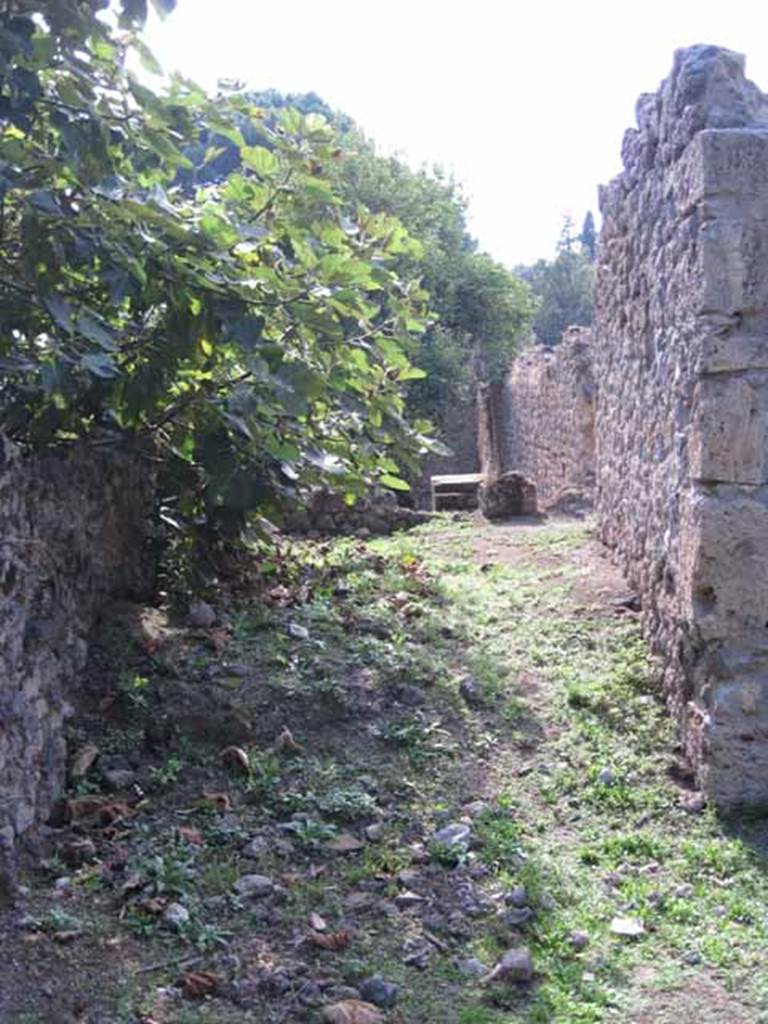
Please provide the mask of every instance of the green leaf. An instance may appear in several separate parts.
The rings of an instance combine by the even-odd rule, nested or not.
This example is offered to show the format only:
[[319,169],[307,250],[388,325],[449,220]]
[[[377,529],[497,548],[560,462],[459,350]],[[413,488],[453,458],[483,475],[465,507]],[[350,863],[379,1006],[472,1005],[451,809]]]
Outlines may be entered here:
[[120,375],[120,371],[111,356],[105,353],[87,353],[81,357],[80,362],[81,366],[94,376],[104,379],[110,379]]
[[384,486],[394,490],[403,491],[410,491],[410,485],[405,481],[400,478],[390,474],[384,474],[379,477],[379,483]]
[[245,166],[262,176],[267,177],[274,174],[279,169],[279,160],[274,154],[264,147],[258,146],[244,146],[241,150],[241,157]]

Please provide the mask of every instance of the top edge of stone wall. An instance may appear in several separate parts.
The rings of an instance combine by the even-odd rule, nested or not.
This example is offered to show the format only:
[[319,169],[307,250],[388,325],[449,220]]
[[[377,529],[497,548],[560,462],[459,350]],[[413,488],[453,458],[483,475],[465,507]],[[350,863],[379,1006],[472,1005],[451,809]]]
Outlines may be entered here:
[[746,75],[746,59],[744,55],[716,45],[699,44],[675,50],[672,71],[661,83],[657,92],[642,94],[635,105],[636,127],[625,131],[621,149],[624,170],[600,190],[601,209],[608,204],[616,191],[622,196],[626,185],[632,185],[648,170],[659,163],[671,164],[678,160],[689,143],[701,132],[731,130],[768,131],[768,97]]

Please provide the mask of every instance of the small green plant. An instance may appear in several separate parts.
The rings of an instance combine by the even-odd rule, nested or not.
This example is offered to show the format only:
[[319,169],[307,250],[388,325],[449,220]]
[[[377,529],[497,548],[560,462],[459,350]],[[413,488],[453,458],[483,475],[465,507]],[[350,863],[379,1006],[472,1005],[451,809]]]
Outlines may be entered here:
[[77,931],[81,930],[82,924],[79,918],[59,907],[52,907],[37,919],[36,923],[40,930],[49,933],[57,933]]
[[184,766],[182,759],[175,755],[171,755],[161,767],[154,767],[150,769],[152,777],[157,784],[162,787],[167,787],[175,784],[178,780]]
[[125,698],[130,708],[135,711],[145,711],[148,706],[148,691],[150,684],[149,678],[124,668],[118,678],[118,687]]
[[300,845],[308,849],[313,850],[318,848],[338,834],[338,829],[334,825],[308,817],[302,817],[286,824],[283,828],[294,837]]

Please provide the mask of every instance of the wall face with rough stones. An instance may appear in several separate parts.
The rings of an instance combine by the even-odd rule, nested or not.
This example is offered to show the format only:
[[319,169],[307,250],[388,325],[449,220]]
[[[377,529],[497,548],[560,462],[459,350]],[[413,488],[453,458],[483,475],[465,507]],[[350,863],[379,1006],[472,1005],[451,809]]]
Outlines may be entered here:
[[399,506],[395,492],[384,490],[376,491],[359,500],[353,505],[347,505],[342,495],[319,487],[309,497],[305,505],[290,512],[282,525],[286,532],[303,535],[356,535],[362,537],[390,534],[397,530],[410,528],[429,520],[430,514],[424,511]]
[[669,703],[680,723],[683,741],[705,791],[721,806],[768,802],[768,98],[745,78],[743,57],[717,48],[700,46],[677,52],[672,73],[656,94],[643,96],[637,104],[638,127],[626,133],[623,145],[624,172],[600,192],[603,223],[598,270],[594,354],[599,393],[597,423],[597,506],[601,538],[611,547],[642,598],[645,627],[661,665]]
[[486,399],[496,404],[496,409],[486,409],[484,416],[495,421],[491,429],[493,440],[485,440],[484,471],[492,473],[519,472],[535,483],[539,509],[587,507],[592,503],[595,480],[595,412],[596,392],[592,364],[592,336],[589,328],[573,327],[566,331],[561,342],[553,348],[537,347],[517,356],[503,384]]
[[76,683],[87,657],[87,635],[102,604],[108,597],[146,597],[153,587],[154,575],[150,527],[155,485],[153,464],[138,456],[119,455],[89,448],[73,448],[70,452],[24,457],[0,435],[0,861],[18,835],[45,818],[64,781],[65,759],[63,724],[68,712],[67,690]]

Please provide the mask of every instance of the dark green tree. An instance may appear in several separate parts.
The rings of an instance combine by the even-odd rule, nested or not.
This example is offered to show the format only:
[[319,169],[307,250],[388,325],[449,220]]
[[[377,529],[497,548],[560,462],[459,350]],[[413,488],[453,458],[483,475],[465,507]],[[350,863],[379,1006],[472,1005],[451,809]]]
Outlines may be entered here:
[[557,345],[566,328],[573,325],[588,325],[592,323],[594,310],[594,268],[585,244],[577,245],[581,238],[573,234],[573,222],[566,217],[559,239],[556,258],[550,261],[542,259],[531,265],[518,267],[516,272],[530,287],[536,299],[536,310],[533,320],[533,335],[536,342],[549,346]]
[[[234,93],[211,100],[192,84],[176,77],[163,95],[151,91],[125,70],[131,50],[153,71],[158,66],[138,35],[147,10],[142,0],[124,0],[119,34],[95,16],[104,4],[82,0],[54,0],[0,13],[0,424],[12,437],[29,446],[65,444],[76,438],[120,445],[146,438],[163,464],[166,520],[178,523],[184,541],[237,536],[251,512],[271,510],[298,486],[324,481],[353,496],[373,481],[402,489],[400,465],[412,472],[417,456],[430,448],[424,422],[407,423],[403,393],[408,381],[424,374],[409,361],[428,322],[427,296],[417,279],[399,271],[421,248],[392,216],[349,203],[334,179],[337,137],[322,115],[286,109],[269,118],[245,96]],[[238,152],[237,170],[190,190],[179,179],[193,167],[188,152],[211,138],[223,139]],[[196,155],[203,168],[221,155],[213,142]]]
[[597,257],[597,247],[598,245],[594,219],[592,212],[588,210],[584,220],[580,236],[580,242],[582,251],[586,256],[590,263],[594,264]]

